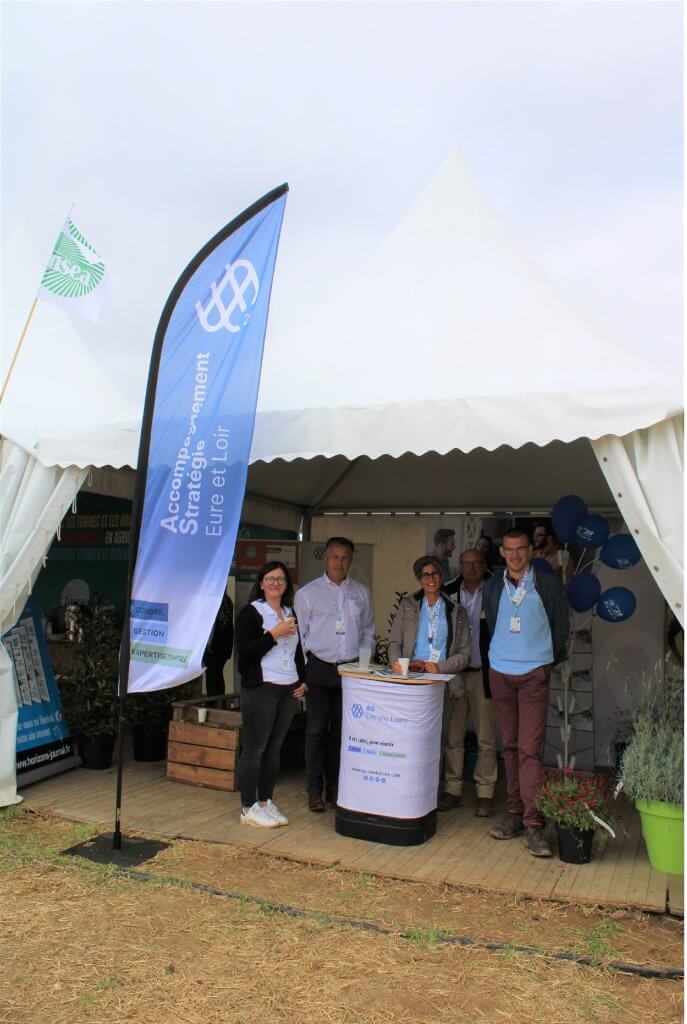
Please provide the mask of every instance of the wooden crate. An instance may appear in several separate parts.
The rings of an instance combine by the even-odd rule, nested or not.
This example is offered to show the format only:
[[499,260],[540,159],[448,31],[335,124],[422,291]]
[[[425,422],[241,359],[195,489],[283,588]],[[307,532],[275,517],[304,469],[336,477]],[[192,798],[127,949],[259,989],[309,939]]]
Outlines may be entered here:
[[[241,714],[234,709],[238,704],[237,698],[231,694],[213,698],[203,697],[175,703],[173,707],[173,719],[170,724],[167,757],[167,779],[198,786],[229,791],[237,790],[237,770],[241,736]],[[205,724],[197,721],[197,707],[206,707],[208,711]]]

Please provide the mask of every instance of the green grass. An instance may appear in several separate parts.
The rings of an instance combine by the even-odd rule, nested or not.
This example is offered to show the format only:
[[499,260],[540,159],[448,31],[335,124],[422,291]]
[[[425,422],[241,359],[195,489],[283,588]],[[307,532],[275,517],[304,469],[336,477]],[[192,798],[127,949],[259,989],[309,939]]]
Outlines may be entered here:
[[74,1006],[74,1010],[80,1017],[90,1013],[100,1000],[124,984],[123,980],[114,975],[107,975],[97,980],[91,991],[77,1000]]
[[577,952],[582,952],[600,960],[617,958],[619,954],[617,949],[613,944],[614,940],[622,933],[622,929],[618,923],[606,918],[597,922],[586,932],[582,933],[576,949]]
[[447,933],[442,929],[434,927],[412,927],[405,930],[401,935],[420,949],[435,949],[438,945],[442,937]]

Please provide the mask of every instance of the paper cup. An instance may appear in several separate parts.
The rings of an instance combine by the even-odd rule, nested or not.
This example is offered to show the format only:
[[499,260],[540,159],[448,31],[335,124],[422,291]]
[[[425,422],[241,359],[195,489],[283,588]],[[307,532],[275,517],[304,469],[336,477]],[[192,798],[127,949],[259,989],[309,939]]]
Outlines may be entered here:
[[359,649],[358,664],[360,669],[368,669],[370,665],[371,655],[372,652],[370,646],[360,646]]
[[205,723],[207,718],[208,709],[204,707],[199,707],[197,710],[197,717],[199,723]]
[[402,676],[407,677],[409,669],[410,658],[398,658],[397,660],[400,666]]

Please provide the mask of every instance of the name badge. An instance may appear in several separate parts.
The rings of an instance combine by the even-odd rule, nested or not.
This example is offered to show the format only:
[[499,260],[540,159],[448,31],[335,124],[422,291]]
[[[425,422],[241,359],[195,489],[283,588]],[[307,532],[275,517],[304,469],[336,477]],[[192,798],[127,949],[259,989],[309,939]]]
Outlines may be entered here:
[[282,646],[281,659],[281,667],[283,671],[287,671],[291,666],[291,658],[290,653],[288,648],[284,645]]
[[428,661],[433,663],[437,663],[440,659],[440,652],[437,648],[430,646]]
[[335,631],[337,635],[345,635],[346,631],[345,621],[341,619],[336,621]]
[[521,629],[521,620],[519,616],[515,616],[510,618],[510,634],[520,633]]

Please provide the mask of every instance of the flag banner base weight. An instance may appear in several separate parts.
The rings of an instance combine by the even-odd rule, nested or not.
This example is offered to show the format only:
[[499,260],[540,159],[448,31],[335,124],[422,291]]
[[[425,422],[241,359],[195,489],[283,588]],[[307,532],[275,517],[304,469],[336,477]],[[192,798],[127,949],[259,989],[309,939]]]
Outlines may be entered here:
[[113,833],[102,833],[63,851],[63,855],[81,857],[91,862],[104,865],[111,864],[125,868],[136,868],[155,857],[158,853],[168,848],[172,844],[162,841],[157,841],[144,838],[127,836],[123,837],[121,849],[113,851]]
[[352,838],[398,846],[407,846],[420,845],[432,837],[436,832],[437,818],[436,810],[418,818],[408,819],[389,817],[337,807],[335,818],[335,829],[338,834]]

